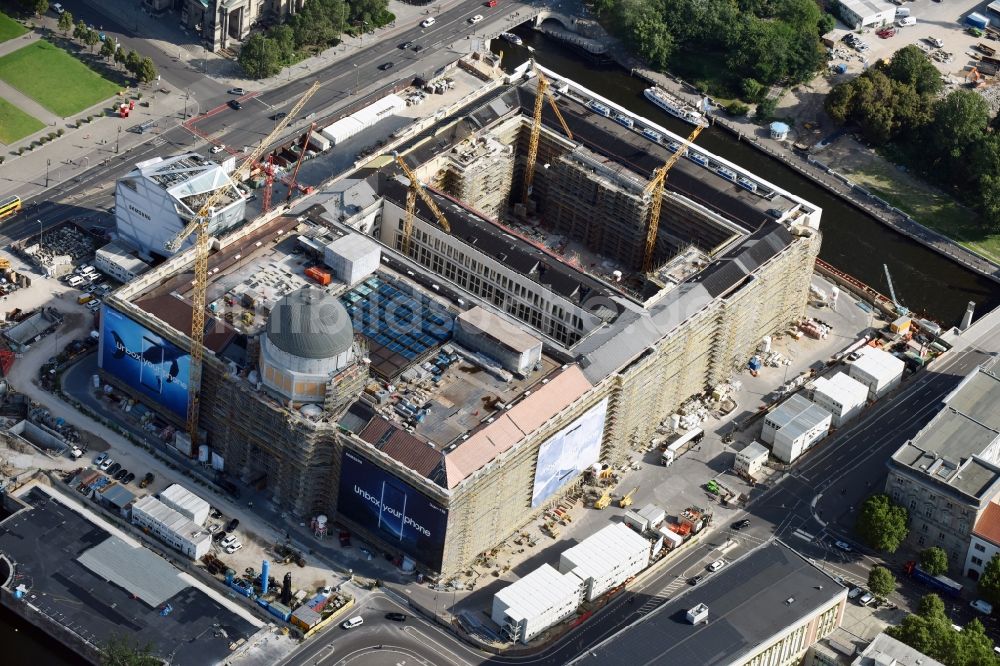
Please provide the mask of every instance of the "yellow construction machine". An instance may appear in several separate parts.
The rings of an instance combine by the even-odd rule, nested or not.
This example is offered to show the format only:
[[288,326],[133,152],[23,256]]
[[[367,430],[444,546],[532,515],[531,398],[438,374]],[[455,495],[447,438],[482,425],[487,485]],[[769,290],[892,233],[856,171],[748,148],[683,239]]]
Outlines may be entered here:
[[632,505],[633,499],[634,494],[638,491],[639,487],[634,487],[631,491],[624,495],[619,499],[619,506],[622,508],[626,508]]
[[595,509],[602,510],[606,508],[610,505],[611,501],[611,488],[605,488],[602,495],[595,501],[593,505]]

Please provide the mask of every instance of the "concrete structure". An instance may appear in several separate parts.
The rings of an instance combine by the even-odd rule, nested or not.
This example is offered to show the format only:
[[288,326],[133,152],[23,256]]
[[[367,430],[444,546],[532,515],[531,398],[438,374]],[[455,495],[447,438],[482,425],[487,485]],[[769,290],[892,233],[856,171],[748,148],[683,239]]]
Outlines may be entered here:
[[851,662],[851,666],[943,666],[942,663],[929,657],[921,652],[884,633],[879,633],[875,638],[856,659]]
[[526,375],[542,358],[542,341],[522,329],[510,323],[505,319],[481,307],[477,306],[459,315],[456,319],[455,340],[470,349],[482,353],[499,362],[503,368],[520,375]]
[[769,130],[770,138],[779,141],[784,141],[788,136],[790,128],[786,123],[779,121],[775,121],[769,124]]
[[179,484],[173,484],[159,493],[159,501],[181,514],[197,525],[202,526],[208,518],[210,511],[210,506],[208,502],[188,490]]
[[132,249],[121,243],[114,241],[100,248],[95,252],[94,267],[101,272],[121,282],[126,283],[131,281],[149,269],[149,264],[137,257]]
[[[967,561],[971,532],[1000,493],[1000,377],[995,359],[974,370],[936,407],[937,412],[921,430],[895,452],[888,462],[889,470],[885,491],[893,501],[909,509],[910,525],[907,541],[917,550],[936,545],[946,551],[953,567]],[[991,532],[984,525],[984,534]]]
[[[752,551],[695,587],[687,588],[676,597],[589,650],[569,664],[575,665],[620,664],[689,664],[701,666],[753,666],[797,664],[810,646],[841,625],[848,590],[783,543],[772,540]],[[694,624],[680,619],[700,605],[707,607],[707,619]]]
[[881,349],[865,346],[859,350],[860,357],[849,365],[848,372],[850,376],[868,387],[870,400],[877,400],[900,384],[905,366],[904,361]]
[[895,15],[895,6],[881,0],[843,0],[840,4],[840,17],[846,24],[854,29],[865,27],[888,25],[894,21]]
[[209,551],[211,544],[211,534],[178,512],[151,496],[144,496],[132,505],[132,523],[147,530],[162,541],[194,560],[198,560]]
[[796,394],[787,399],[765,417],[760,438],[765,442],[772,444],[772,454],[784,463],[791,463],[815,443],[827,435],[832,422],[832,414],[800,395]]
[[491,619],[500,626],[504,636],[512,641],[527,643],[543,631],[573,615],[581,602],[584,586],[582,581],[572,573],[562,574],[548,564],[544,564],[516,582],[503,588],[494,595],[491,614]]
[[379,269],[381,252],[377,244],[361,235],[351,234],[342,237],[326,246],[324,254],[324,259],[327,266],[331,268],[335,278],[350,286],[354,285],[373,274]]
[[[172,255],[165,245],[190,223],[207,198],[219,190],[225,190],[225,195],[217,204],[208,226],[209,235],[217,235],[241,222],[245,216],[245,196],[221,166],[195,153],[165,158],[156,158],[137,163],[134,169],[117,181],[115,194],[116,210],[116,226],[118,239],[136,250],[143,259],[151,260],[154,256],[167,257]],[[192,233],[181,247],[190,247],[195,241]]]
[[31,344],[41,337],[55,330],[63,322],[63,316],[56,308],[44,307],[2,332],[9,342],[12,349],[19,352],[27,350]]
[[770,453],[769,449],[757,441],[753,441],[747,446],[736,454],[734,469],[737,473],[745,478],[752,479],[756,479],[765,465]]
[[[745,366],[758,342],[802,315],[819,240],[819,208],[718,156],[704,154],[758,189],[737,188],[712,170],[684,159],[671,170],[655,253],[657,269],[650,277],[640,267],[650,201],[641,193],[649,176],[670,157],[669,143],[682,138],[634,114],[633,126],[655,130],[656,141],[592,110],[598,95],[549,71],[576,140],[569,142],[550,113],[543,114],[538,169],[528,208],[519,206],[535,81],[521,72],[482,84],[461,115],[427,119],[426,140],[393,144],[449,220],[448,234],[418,200],[408,255],[400,253],[408,183],[390,154],[328,186],[295,216],[266,215],[221,238],[209,259],[209,333],[201,389],[200,423],[229,480],[261,487],[274,504],[304,522],[322,514],[431,573],[454,574],[557,502],[598,461],[622,463],[656,436],[656,429],[683,401],[727,380]],[[381,247],[379,270],[355,285],[309,289],[334,319],[345,309],[351,325],[334,325],[310,342],[284,326],[283,299],[294,299],[310,281],[303,272],[339,237],[362,236]],[[150,271],[107,298],[104,304],[180,350],[188,349],[191,285],[187,253]],[[461,178],[450,155],[456,144],[483,137],[511,148],[491,153],[497,169],[514,172],[505,199],[483,189],[480,201],[460,202],[450,190]],[[175,386],[141,384],[149,376],[116,370],[107,362],[102,379],[153,408],[164,425],[184,426],[181,409],[166,409],[157,391]],[[455,332],[456,320],[477,307],[517,329],[469,339]],[[401,531],[370,511],[386,487],[394,518],[407,513]],[[495,220],[476,208],[503,199]],[[782,210],[781,222],[767,213]]]
[[564,574],[573,573],[584,582],[584,598],[590,602],[637,574],[648,566],[651,547],[650,542],[623,523],[615,523],[600,530],[573,547],[560,553],[559,572]]
[[984,571],[986,565],[996,554],[1000,553],[1000,506],[995,501],[989,503],[979,517],[972,532],[963,570],[966,576],[977,581]]
[[812,391],[811,400],[832,415],[832,426],[838,427],[857,416],[863,408],[867,401],[869,392],[868,386],[854,379],[841,371],[829,378],[819,377],[812,382]]

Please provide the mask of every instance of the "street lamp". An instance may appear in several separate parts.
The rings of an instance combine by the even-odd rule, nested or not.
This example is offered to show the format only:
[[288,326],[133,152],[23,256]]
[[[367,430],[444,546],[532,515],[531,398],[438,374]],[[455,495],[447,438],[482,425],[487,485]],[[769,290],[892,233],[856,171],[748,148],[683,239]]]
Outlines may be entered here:
[[188,105],[188,101],[190,97],[190,91],[186,89],[185,94],[185,103],[183,119],[186,120],[188,116],[188,111],[187,113]]
[[358,66],[355,62],[353,65],[354,69],[355,67],[356,77],[356,84],[354,90],[354,94],[358,94],[357,93],[359,86],[359,71]]
[[37,221],[39,224],[39,246],[43,245],[42,244],[43,223],[42,220],[38,219]]
[[49,168],[51,163],[51,159],[47,159],[46,162],[46,176],[45,187],[47,188],[49,184]]
[[[120,125],[119,125],[117,129],[116,142],[115,153],[117,154],[119,153],[119,149],[120,135],[122,131],[122,129]],[[185,115],[186,113],[186,107],[185,109]]]

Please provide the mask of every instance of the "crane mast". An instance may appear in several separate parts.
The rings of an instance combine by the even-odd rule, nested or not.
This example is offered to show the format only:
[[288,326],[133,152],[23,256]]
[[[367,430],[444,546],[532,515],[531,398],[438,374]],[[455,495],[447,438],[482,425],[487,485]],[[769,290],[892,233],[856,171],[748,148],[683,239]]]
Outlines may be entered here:
[[[195,232],[194,287],[192,294],[192,314],[188,400],[186,427],[191,440],[192,447],[197,446],[201,383],[203,371],[206,300],[208,281],[208,249],[209,243],[208,224],[215,206],[226,194],[228,188],[221,188],[211,194],[202,205],[190,223],[178,234],[166,243],[166,248],[174,253],[189,235]],[[235,182],[242,180],[248,174],[259,158],[305,105],[320,87],[318,80],[305,92],[285,118],[269,133],[232,174],[231,179]]]
[[526,204],[530,195],[535,171],[542,120],[543,101],[547,99],[568,138],[572,140],[573,136],[555,102],[554,98],[549,90],[550,84],[532,60],[532,68],[536,75],[537,85],[533,116],[533,121],[529,138],[529,146],[526,161],[522,203]]
[[393,156],[408,178],[410,185],[407,194],[401,249],[404,255],[408,255],[411,238],[416,205],[416,197],[419,196],[428,207],[444,231],[450,233],[450,225],[442,212],[431,197],[426,192],[414,173],[398,153],[394,151]]
[[644,249],[642,270],[646,273],[652,272],[657,234],[659,225],[660,213],[667,175],[704,128],[704,125],[698,125],[678,149],[670,157],[665,164],[656,171],[644,190],[646,196],[652,195],[649,211],[649,220],[647,224],[647,235]]

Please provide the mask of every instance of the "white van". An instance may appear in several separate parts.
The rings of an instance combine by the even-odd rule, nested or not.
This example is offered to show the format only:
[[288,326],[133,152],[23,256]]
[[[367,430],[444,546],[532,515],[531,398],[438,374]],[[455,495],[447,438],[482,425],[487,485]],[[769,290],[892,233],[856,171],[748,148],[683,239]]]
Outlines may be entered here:
[[910,9],[906,7],[898,7],[895,11],[895,18],[898,19],[909,17],[911,13]]
[[342,623],[342,629],[349,629],[354,628],[363,624],[363,618],[360,616],[355,616]]
[[77,275],[74,275],[69,278],[67,282],[71,287],[77,287],[84,283],[85,280],[81,277]]
[[909,16],[899,20],[896,22],[899,27],[906,27],[915,25],[917,21],[915,17]]

